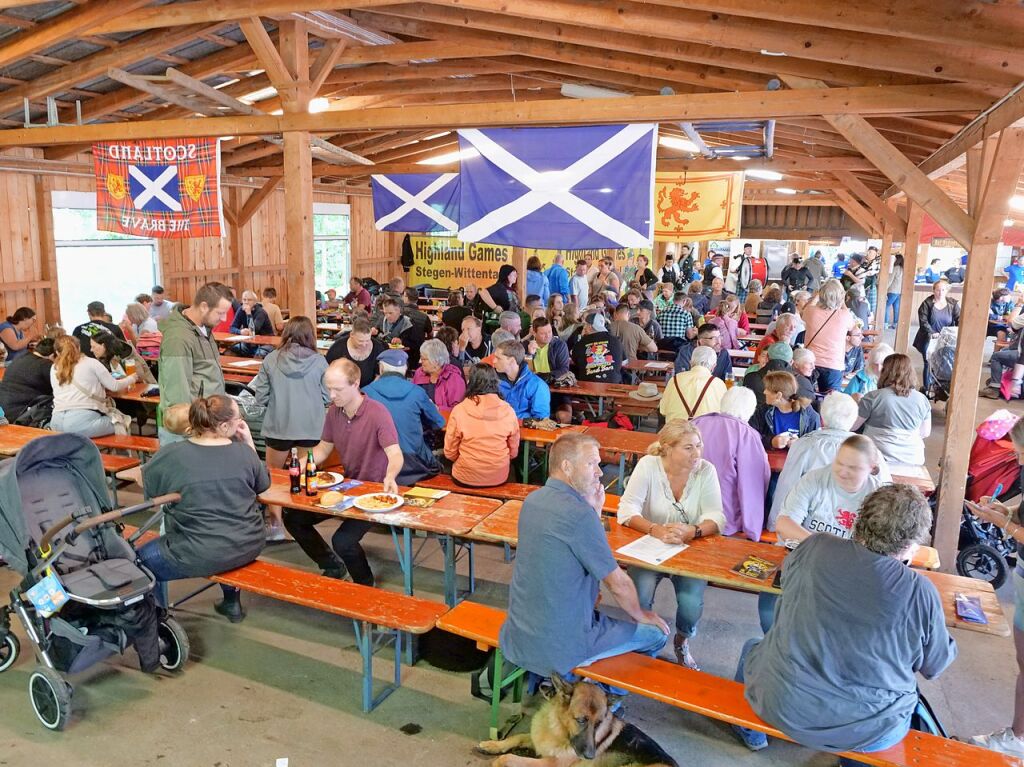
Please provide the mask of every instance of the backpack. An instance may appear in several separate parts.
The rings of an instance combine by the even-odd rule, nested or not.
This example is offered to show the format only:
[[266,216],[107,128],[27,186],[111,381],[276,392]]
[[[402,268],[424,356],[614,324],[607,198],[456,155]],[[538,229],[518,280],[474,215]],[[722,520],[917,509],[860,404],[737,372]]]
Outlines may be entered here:
[[43,429],[48,427],[52,417],[54,403],[52,395],[41,395],[34,400],[29,405],[14,422],[17,425]]

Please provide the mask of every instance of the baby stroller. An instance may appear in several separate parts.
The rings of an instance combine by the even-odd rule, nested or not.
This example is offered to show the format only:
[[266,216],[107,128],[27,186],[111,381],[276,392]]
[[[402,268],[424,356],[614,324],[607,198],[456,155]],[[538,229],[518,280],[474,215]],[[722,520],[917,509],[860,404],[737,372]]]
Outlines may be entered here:
[[930,390],[927,394],[931,400],[939,402],[948,400],[958,337],[958,328],[950,326],[941,330],[937,338],[930,345],[928,351],[928,364],[931,377]]
[[[11,614],[16,615],[32,644],[38,665],[29,676],[29,697],[35,713],[45,728],[63,730],[70,718],[72,687],[63,675],[80,672],[132,645],[137,651],[143,671],[182,669],[190,651],[187,637],[180,625],[157,608],[152,593],[156,580],[138,561],[133,547],[121,537],[115,521],[130,513],[150,509],[179,499],[172,495],[112,511],[99,453],[91,441],[74,434],[57,434],[33,440],[14,458],[0,462],[0,555],[23,580],[10,592],[10,604],[0,607],[0,673],[13,665],[19,655],[19,641],[11,631]],[[142,530],[160,519],[159,511]]]
[[[982,497],[991,495],[1001,486],[998,499],[1005,502],[1022,492],[1019,486],[1020,468],[1012,442],[1006,435],[1016,419],[1005,411],[999,411],[978,426],[978,433],[971,449],[965,498],[978,503]],[[1015,561],[1017,553],[1014,541],[1003,537],[1000,530],[992,524],[983,522],[964,507],[961,524],[956,565],[958,574],[987,581],[995,588],[999,588],[1005,581]]]

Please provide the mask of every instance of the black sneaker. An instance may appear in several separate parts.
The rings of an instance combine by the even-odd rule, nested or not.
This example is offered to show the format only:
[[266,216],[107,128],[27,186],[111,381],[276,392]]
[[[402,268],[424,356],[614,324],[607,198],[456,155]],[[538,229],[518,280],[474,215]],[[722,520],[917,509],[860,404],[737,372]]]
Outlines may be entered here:
[[346,568],[340,564],[338,566],[326,568],[322,570],[321,575],[324,577],[340,580],[344,580],[346,573]]

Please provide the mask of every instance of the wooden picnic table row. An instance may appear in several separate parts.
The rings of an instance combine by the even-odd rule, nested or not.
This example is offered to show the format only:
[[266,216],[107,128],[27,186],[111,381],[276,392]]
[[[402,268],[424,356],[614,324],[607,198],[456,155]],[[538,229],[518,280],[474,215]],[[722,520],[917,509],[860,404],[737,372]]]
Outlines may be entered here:
[[[780,566],[788,552],[785,547],[750,541],[746,539],[718,535],[691,542],[686,549],[658,565],[635,559],[618,550],[644,536],[640,533],[622,525],[612,518],[605,518],[608,542],[617,561],[624,565],[649,569],[668,574],[696,578],[724,587],[757,592],[781,593],[769,579],[759,581],[741,575],[732,569],[749,557],[756,556]],[[930,580],[939,590],[948,627],[1007,637],[1011,630],[991,584],[973,579],[937,572],[918,570],[922,575]],[[507,501],[478,524],[471,533],[471,537],[479,540],[516,546],[518,542],[518,522],[522,501]],[[989,624],[976,624],[963,621],[956,614],[955,593],[979,596]]]

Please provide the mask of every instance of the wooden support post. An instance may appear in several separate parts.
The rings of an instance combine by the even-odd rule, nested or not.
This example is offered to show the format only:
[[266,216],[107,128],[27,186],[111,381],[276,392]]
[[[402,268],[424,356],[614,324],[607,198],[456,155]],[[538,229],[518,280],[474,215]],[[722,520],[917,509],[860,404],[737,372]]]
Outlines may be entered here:
[[884,224],[882,242],[879,254],[880,264],[876,293],[877,297],[876,308],[873,320],[874,327],[878,329],[884,329],[885,323],[885,308],[887,297],[887,289],[891,272],[892,250],[894,235],[893,229],[888,224]]
[[998,135],[990,137],[976,146],[967,150],[966,157],[967,189],[968,213],[973,216],[977,215],[982,190],[985,188],[991,169],[996,145],[998,141]]
[[911,201],[908,201],[907,226],[904,244],[904,268],[899,317],[894,346],[896,352],[906,354],[910,346],[910,325],[917,308],[914,304],[914,288],[916,272],[919,263],[921,250],[919,241],[924,212],[922,208]]
[[994,153],[990,174],[981,192],[963,292],[958,340],[949,402],[957,405],[947,409],[939,488],[939,504],[934,541],[944,571],[953,572],[958,545],[960,521],[970,453],[966,447],[974,434],[977,402],[986,327],[997,251],[1010,198],[1013,194],[1024,166],[1024,128],[1009,128],[1002,131]]
[[35,214],[38,222],[39,238],[40,278],[50,284],[44,293],[44,304],[41,308],[42,320],[37,325],[60,322],[58,272],[56,264],[56,250],[52,209],[50,193],[53,185],[53,176],[41,174],[33,175],[35,196]]

